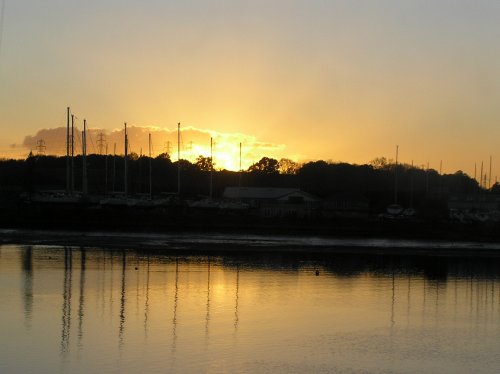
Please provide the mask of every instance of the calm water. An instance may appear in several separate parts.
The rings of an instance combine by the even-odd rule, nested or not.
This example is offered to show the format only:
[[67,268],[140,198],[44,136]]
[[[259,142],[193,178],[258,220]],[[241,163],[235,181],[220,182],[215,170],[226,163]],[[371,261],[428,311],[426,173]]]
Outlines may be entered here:
[[149,252],[33,246],[1,246],[0,251],[0,373],[107,372],[133,373],[180,372],[304,373],[308,372],[497,373],[500,369],[500,258],[386,256],[322,255],[190,256]]

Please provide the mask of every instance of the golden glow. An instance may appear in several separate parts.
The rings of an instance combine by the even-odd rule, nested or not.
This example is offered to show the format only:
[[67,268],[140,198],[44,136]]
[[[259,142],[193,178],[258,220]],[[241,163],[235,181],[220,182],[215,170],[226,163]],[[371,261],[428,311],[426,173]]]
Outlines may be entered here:
[[[193,164],[199,156],[208,157],[213,157],[214,167],[215,170],[223,170],[240,171],[240,143],[241,145],[241,169],[245,170],[263,157],[272,157],[278,159],[284,157],[285,145],[260,142],[253,136],[240,133],[226,133],[210,130],[204,130],[193,127],[188,127],[181,130],[181,149],[180,158],[189,160]],[[173,162],[178,159],[176,151],[171,153]],[[210,139],[212,139],[212,150],[210,144]]]
[[[213,159],[214,164],[214,168],[219,169],[219,168],[223,169],[232,170],[239,170],[239,156],[233,152],[224,151],[222,152],[216,152]],[[245,165],[249,161],[245,160]]]
[[[250,165],[264,157],[272,157],[278,159],[285,157],[285,145],[259,141],[255,136],[239,133],[222,132],[202,129],[191,126],[181,127],[180,158],[194,163],[199,156],[207,157],[211,156],[210,142],[212,137],[213,145],[212,153],[216,170],[226,169],[238,172],[240,163],[240,142],[241,144],[241,165],[243,170],[247,170]],[[162,153],[168,153],[172,161],[178,161],[178,143],[177,129],[168,129],[151,126],[140,126],[130,125],[128,129],[129,145],[129,151],[141,155],[148,155],[149,149],[149,134],[151,134],[152,142],[152,158]],[[39,130],[35,135],[26,137],[23,145],[24,153],[36,148],[36,143],[40,138],[45,140],[47,154],[56,155],[64,155],[66,151],[65,140],[66,127]],[[116,129],[110,132],[90,126],[88,136],[88,153],[98,153],[97,140],[101,133],[105,135],[105,140],[108,145],[108,153],[112,154],[116,143],[117,154],[124,154],[124,136],[123,129]],[[78,155],[81,146],[77,137],[75,149]],[[78,134],[80,129],[76,128]]]
[[[181,158],[186,159],[194,164],[199,156],[208,157],[213,157],[214,170],[224,170],[238,171],[240,167],[239,142],[231,142],[223,138],[220,141],[214,141],[212,149],[210,149],[210,144],[206,145],[202,144],[194,144],[189,143],[189,147],[182,152],[181,153]],[[243,169],[249,168],[251,161],[244,157],[242,152],[241,163]],[[175,160],[178,157],[174,157]]]
[[[137,2],[123,1],[118,11],[112,2],[90,0],[69,6],[60,2],[12,1],[7,8],[0,54],[1,62],[0,119],[3,132],[0,141],[0,156],[17,154],[24,158],[30,149],[21,146],[24,137],[41,129],[65,126],[65,106],[70,105],[80,119],[87,118],[91,127],[112,130],[125,121],[143,126],[154,124],[163,128],[174,128],[177,122],[205,129],[205,137],[201,142],[185,135],[181,152],[192,161],[200,154],[207,155],[211,135],[218,144],[214,158],[218,167],[238,170],[238,142],[243,141],[243,169],[264,156],[301,161],[319,159],[363,164],[380,155],[391,158],[395,144],[400,144],[401,160],[437,167],[442,159],[444,172],[454,172],[459,169],[473,174],[475,162],[488,159],[499,160],[497,141],[500,135],[499,53],[495,47],[499,28],[494,2],[457,2],[452,9],[442,2],[344,2],[334,1],[290,2],[285,8],[282,1],[232,2],[230,7],[199,2],[153,2],[147,5]],[[131,139],[135,152],[147,149],[146,141]],[[56,153],[56,142],[46,138],[47,153]],[[156,155],[168,147],[162,142],[154,139]],[[271,148],[253,143],[251,136],[271,143]],[[238,133],[251,135],[221,139],[217,135]],[[176,158],[175,134],[170,140],[172,159]],[[500,162],[493,162],[493,175],[500,174]]]

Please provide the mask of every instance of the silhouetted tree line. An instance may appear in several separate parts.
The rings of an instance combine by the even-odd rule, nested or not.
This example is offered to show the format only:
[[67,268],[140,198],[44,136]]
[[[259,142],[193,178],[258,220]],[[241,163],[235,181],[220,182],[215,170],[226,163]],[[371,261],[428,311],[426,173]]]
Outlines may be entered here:
[[[395,201],[404,206],[422,206],[432,201],[444,200],[448,194],[500,192],[500,188],[496,184],[488,191],[480,187],[478,182],[461,171],[451,174],[440,175],[433,169],[428,170],[404,164],[396,165],[377,158],[369,164],[361,165],[316,161],[299,164],[287,159],[278,160],[264,157],[244,171],[213,170],[213,164],[211,158],[201,156],[193,163],[186,160],[172,162],[168,154],[161,154],[153,159],[132,153],[128,159],[128,190],[130,194],[149,193],[150,164],[151,170],[153,196],[165,192],[177,192],[177,179],[179,162],[181,167],[181,195],[186,197],[207,196],[209,192],[210,181],[212,173],[214,198],[221,196],[225,187],[231,186],[254,187],[289,187],[298,188],[324,199],[342,193],[359,194],[369,199],[373,210],[381,209]],[[26,160],[0,160],[0,192],[4,197],[25,192],[33,192],[39,190],[64,190],[66,186],[66,157],[30,155]],[[92,154],[87,157],[88,190],[90,194],[105,194],[124,191],[124,156],[100,155]],[[76,156],[73,160],[75,190],[82,190],[82,156]]]

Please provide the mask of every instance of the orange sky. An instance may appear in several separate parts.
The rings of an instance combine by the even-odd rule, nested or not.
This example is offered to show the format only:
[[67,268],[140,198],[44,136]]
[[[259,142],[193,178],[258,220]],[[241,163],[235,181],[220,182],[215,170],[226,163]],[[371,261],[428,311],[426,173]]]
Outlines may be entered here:
[[[181,159],[187,159],[194,162],[198,156],[213,157],[216,169],[240,170],[240,144],[241,142],[241,167],[245,170],[253,163],[265,156],[269,157],[280,158],[283,153],[285,146],[281,144],[266,143],[258,141],[255,137],[239,133],[224,133],[192,127],[180,127],[180,148],[178,148],[178,133],[177,128],[168,129],[157,127],[140,127],[129,124],[127,128],[129,143],[129,152],[145,155],[149,155],[149,134],[151,134],[151,156],[155,157],[162,153],[168,153],[173,161],[177,160],[179,151]],[[66,155],[66,126],[49,129],[42,129],[32,136],[27,136],[22,144],[10,150],[14,152],[25,152],[30,150],[34,153],[39,152],[39,142],[42,138],[45,146],[43,150],[44,154],[59,155]],[[89,127],[87,134],[87,150],[91,153],[105,154],[107,149],[107,154],[124,154],[124,128],[111,130],[99,129]],[[75,152],[81,155],[81,123],[77,123],[75,139]]]
[[[379,156],[394,158],[396,144],[400,146],[400,160],[420,165],[428,163],[437,170],[441,159],[445,173],[461,169],[472,175],[475,163],[493,158],[493,175],[500,174],[500,155],[497,143],[500,133],[500,25],[500,3],[489,1],[446,0],[435,2],[389,0],[359,2],[355,1],[283,0],[246,2],[197,0],[187,3],[170,3],[154,0],[139,2],[124,0],[73,2],[24,0],[6,1],[0,49],[0,153],[6,156],[27,153],[25,148],[11,148],[12,144],[22,145],[25,136],[34,136],[40,130],[65,126],[65,109],[69,104],[80,120],[87,117],[91,128],[111,131],[122,126],[124,121],[137,126],[151,126],[174,131],[178,122],[231,140],[219,155],[234,160],[233,148],[237,146],[239,133],[252,144],[270,143],[269,157],[288,157],[299,161],[314,159],[365,163]],[[247,161],[262,154],[253,150]]]

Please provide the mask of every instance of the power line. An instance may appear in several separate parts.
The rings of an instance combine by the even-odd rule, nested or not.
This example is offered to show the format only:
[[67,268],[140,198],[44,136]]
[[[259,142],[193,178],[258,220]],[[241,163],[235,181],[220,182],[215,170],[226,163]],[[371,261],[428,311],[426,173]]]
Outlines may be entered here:
[[91,143],[94,154],[96,154],[96,147],[95,147],[92,135],[92,132],[88,129],[87,129],[90,136]]
[[99,155],[102,155],[103,151],[107,144],[106,142],[105,135],[103,132],[98,133],[97,142],[98,151]]
[[171,156],[171,142],[169,141],[168,140],[165,144],[164,149],[166,153],[170,156]]
[[155,154],[153,142],[151,139],[151,156],[152,158],[154,154]]
[[37,154],[40,155],[44,155],[45,153],[46,147],[44,139],[39,139],[36,144]]
[[76,125],[75,128],[75,135],[74,137],[76,142],[78,142],[77,150],[75,153],[77,155],[81,153],[78,150],[78,149],[82,149],[83,145],[82,138],[81,140],[81,135],[80,131],[77,131]]

